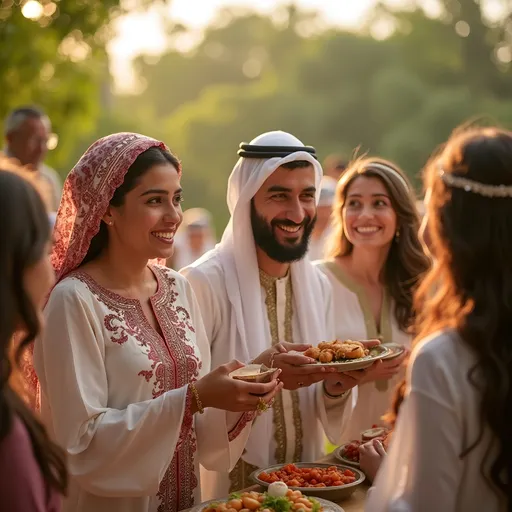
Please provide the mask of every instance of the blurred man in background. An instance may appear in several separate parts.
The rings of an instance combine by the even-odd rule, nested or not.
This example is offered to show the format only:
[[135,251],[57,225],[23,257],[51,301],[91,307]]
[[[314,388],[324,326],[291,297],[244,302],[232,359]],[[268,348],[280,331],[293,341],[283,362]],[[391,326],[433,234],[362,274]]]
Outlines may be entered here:
[[61,179],[55,170],[43,164],[47,153],[51,135],[51,123],[47,115],[37,107],[28,106],[15,109],[7,116],[4,127],[5,145],[5,152],[8,157],[15,158],[22,166],[26,166],[34,172],[44,194],[45,201],[49,212],[56,212],[59,206],[62,189]]
[[346,169],[347,167],[347,162],[341,155],[337,154],[331,154],[325,158],[323,165],[324,172],[324,176],[329,176],[338,181]]
[[212,214],[204,208],[191,208],[183,212],[183,220],[175,238],[175,250],[173,256],[167,261],[167,265],[177,271],[189,265],[197,260],[204,254],[215,247],[216,242]]
[[321,181],[319,201],[317,208],[317,220],[313,230],[309,244],[308,255],[309,259],[313,261],[324,258],[325,246],[326,241],[330,233],[331,227],[331,214],[336,192],[337,180],[329,176],[324,176]]

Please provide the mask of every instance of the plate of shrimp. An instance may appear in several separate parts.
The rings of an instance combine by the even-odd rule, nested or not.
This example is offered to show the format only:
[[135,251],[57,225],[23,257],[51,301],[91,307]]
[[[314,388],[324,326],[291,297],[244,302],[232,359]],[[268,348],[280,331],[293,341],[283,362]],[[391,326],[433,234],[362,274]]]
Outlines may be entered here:
[[318,362],[304,365],[302,366],[326,366],[338,368],[340,372],[363,369],[372,365],[375,361],[385,358],[391,354],[392,350],[382,345],[377,345],[371,348],[366,348],[361,341],[345,340],[336,340],[332,341],[319,343],[317,347],[311,347],[302,354],[314,359]]

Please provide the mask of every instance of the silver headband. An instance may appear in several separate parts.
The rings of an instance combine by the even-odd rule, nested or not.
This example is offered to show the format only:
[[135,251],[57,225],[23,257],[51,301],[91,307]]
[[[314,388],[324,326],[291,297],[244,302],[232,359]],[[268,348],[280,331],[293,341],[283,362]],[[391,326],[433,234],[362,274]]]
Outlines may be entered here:
[[409,192],[409,186],[408,186],[406,181],[405,180],[396,170],[389,166],[376,162],[371,162],[364,167],[369,168],[370,168],[374,167],[389,173],[395,176],[403,185],[407,192]]
[[444,183],[448,186],[455,188],[463,189],[464,191],[477,194],[489,198],[512,198],[512,186],[502,185],[490,185],[481,183],[445,172],[440,163],[438,165],[438,174]]

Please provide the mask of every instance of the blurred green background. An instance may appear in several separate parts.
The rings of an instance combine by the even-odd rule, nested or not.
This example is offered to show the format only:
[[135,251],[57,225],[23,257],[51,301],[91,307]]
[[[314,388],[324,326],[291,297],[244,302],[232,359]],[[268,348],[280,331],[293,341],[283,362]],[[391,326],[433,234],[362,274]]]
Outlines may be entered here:
[[[167,2],[100,0],[53,0],[27,1],[0,0],[0,116],[4,117],[11,108],[28,103],[38,104],[48,112],[60,142],[47,159],[64,177],[93,139],[117,131],[136,131],[162,139],[183,161],[186,208],[201,206],[213,211],[218,231],[222,231],[228,216],[225,200],[227,178],[236,160],[237,145],[267,130],[284,129],[317,148],[320,158],[336,152],[348,160],[356,149],[396,161],[418,183],[419,172],[435,147],[460,123],[476,117],[512,128],[512,0],[438,0],[436,14],[432,16],[432,0],[403,2],[401,8],[376,3],[364,23],[351,31],[318,23],[317,13],[290,4],[278,6],[270,15],[238,9],[225,9],[205,30],[196,45],[180,51],[175,43],[186,38],[189,29],[162,14],[166,27],[166,47],[161,56],[137,56],[133,67],[138,86],[130,94],[115,92],[107,48],[115,34],[114,23],[128,12],[160,6],[164,14]],[[499,15],[491,18],[483,8],[490,5]],[[133,38],[145,38],[144,31],[134,31]]]

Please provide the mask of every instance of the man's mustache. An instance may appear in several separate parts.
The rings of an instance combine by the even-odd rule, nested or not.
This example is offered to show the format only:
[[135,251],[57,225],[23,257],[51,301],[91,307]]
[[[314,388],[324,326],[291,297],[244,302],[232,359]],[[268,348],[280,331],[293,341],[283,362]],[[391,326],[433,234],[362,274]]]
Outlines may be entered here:
[[308,216],[304,218],[304,220],[300,223],[296,223],[288,219],[278,220],[280,219],[274,219],[270,222],[273,227],[276,227],[278,224],[290,227],[294,227],[298,228],[300,227],[304,227],[310,224],[312,219]]

